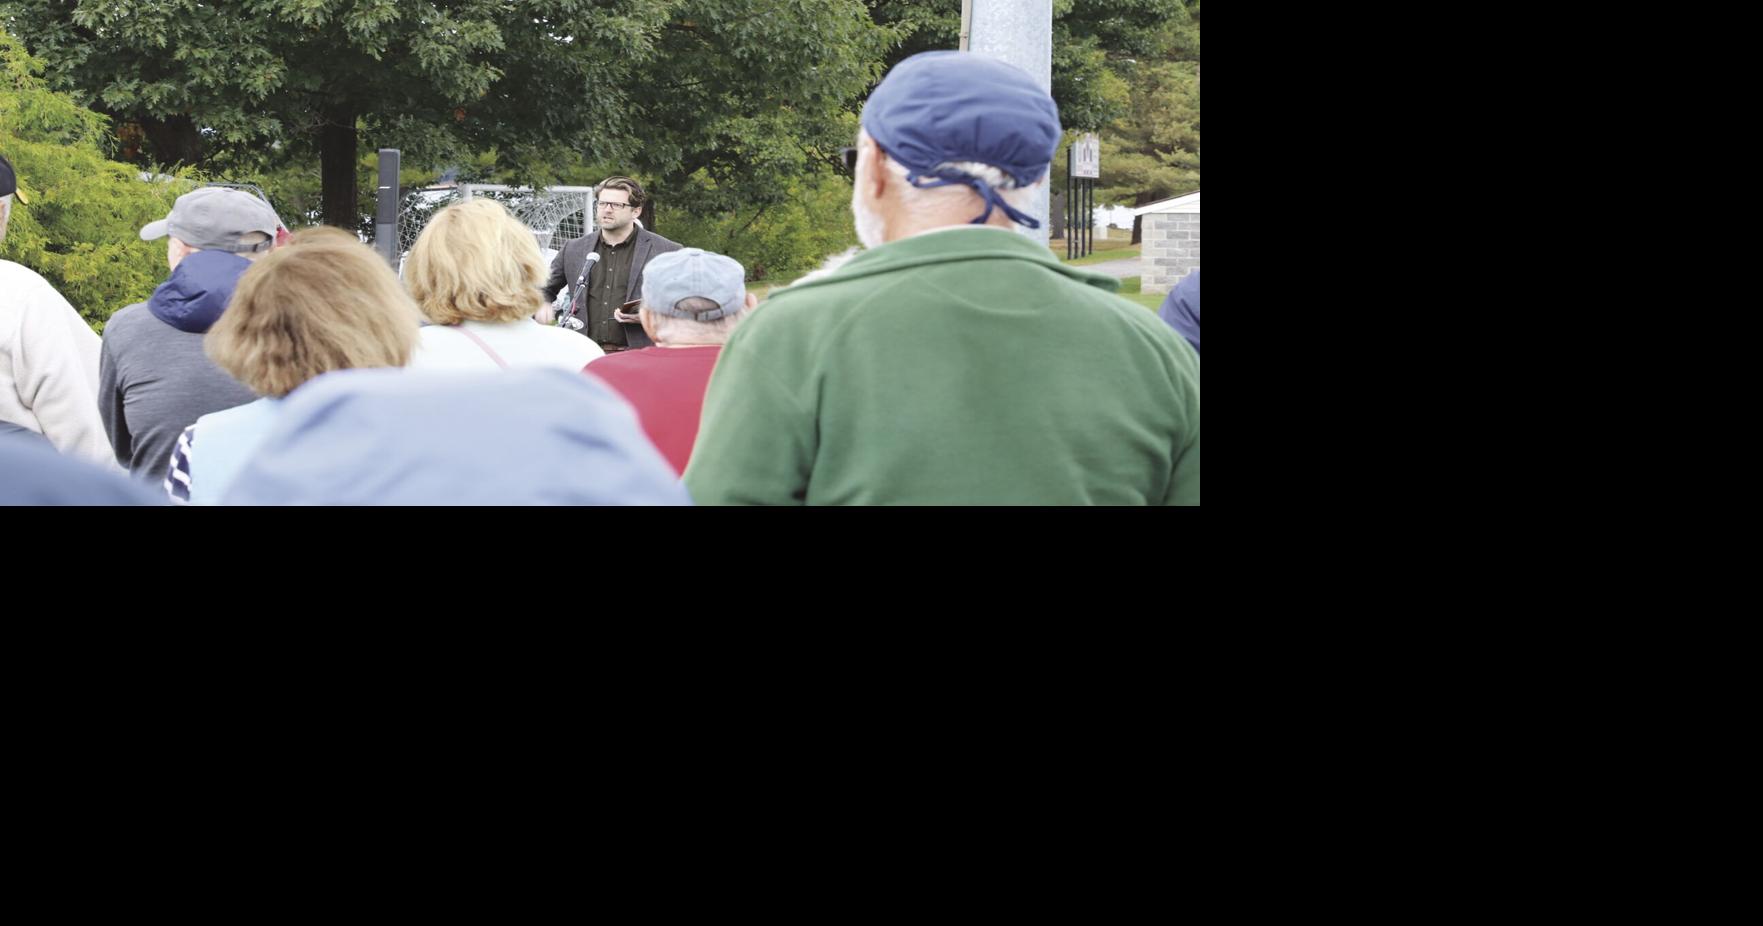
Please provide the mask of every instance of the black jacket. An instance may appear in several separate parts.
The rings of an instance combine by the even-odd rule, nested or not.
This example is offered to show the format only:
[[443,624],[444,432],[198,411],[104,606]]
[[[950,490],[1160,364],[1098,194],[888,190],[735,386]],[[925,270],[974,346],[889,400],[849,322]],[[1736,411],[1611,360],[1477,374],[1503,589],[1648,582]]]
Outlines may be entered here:
[[[552,261],[550,276],[544,288],[545,300],[550,301],[567,286],[573,299],[576,295],[573,289],[588,254],[596,249],[599,240],[598,229],[584,236],[567,242]],[[640,297],[643,270],[649,259],[656,255],[680,249],[681,245],[640,227],[635,230],[634,246],[628,289],[622,301],[627,302]],[[638,324],[625,323],[623,327],[629,346],[635,348],[651,346],[652,342]]]

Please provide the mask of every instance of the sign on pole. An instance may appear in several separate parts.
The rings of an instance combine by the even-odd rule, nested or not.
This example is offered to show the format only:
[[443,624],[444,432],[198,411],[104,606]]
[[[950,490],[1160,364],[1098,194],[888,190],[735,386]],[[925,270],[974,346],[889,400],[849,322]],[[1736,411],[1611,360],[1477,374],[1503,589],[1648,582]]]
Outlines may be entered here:
[[1073,163],[1073,177],[1094,179],[1099,177],[1099,136],[1093,133],[1088,133],[1083,135],[1072,144],[1075,155]]

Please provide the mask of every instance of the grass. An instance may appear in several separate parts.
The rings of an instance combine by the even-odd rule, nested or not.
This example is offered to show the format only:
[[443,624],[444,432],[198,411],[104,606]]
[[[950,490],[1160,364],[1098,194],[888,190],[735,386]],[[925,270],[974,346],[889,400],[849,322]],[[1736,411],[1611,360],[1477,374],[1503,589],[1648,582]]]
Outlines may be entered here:
[[1053,248],[1055,255],[1062,263],[1072,266],[1084,266],[1125,259],[1136,259],[1141,256],[1142,248],[1138,245],[1127,245],[1123,243],[1118,247],[1105,250],[1101,249],[1102,242],[1097,242],[1098,247],[1090,255],[1068,260],[1063,257],[1064,251],[1063,242]]
[[1135,276],[1122,279],[1122,287],[1118,292],[1123,298],[1136,303],[1150,310],[1155,311],[1160,307],[1167,295],[1162,293],[1142,293],[1142,277]]
[[1061,262],[1074,266],[1084,266],[1109,261],[1124,259],[1137,259],[1141,254],[1142,246],[1131,243],[1129,230],[1119,229],[1109,229],[1110,234],[1118,237],[1098,235],[1091,240],[1092,254],[1066,261],[1067,245],[1064,239],[1051,239],[1048,247]]
[[[1143,245],[1131,244],[1128,230],[1112,229],[1121,237],[1113,238],[1098,236],[1092,240],[1093,250],[1090,255],[1072,260],[1065,260],[1066,244],[1061,238],[1049,241],[1049,248],[1062,263],[1072,266],[1087,266],[1116,260],[1140,258]],[[1120,293],[1123,297],[1155,310],[1162,304],[1163,294],[1140,294],[1140,277],[1123,278]],[[773,290],[786,286],[808,272],[804,272],[747,284],[747,290],[763,302]]]

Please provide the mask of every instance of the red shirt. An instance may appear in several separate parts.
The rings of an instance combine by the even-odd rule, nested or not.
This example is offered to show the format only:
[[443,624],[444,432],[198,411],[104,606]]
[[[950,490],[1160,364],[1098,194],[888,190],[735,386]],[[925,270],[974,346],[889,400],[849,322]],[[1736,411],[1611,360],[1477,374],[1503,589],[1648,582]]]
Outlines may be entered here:
[[585,367],[584,372],[604,380],[636,408],[644,432],[678,474],[683,473],[695,442],[705,390],[722,346],[718,345],[671,348],[654,347],[608,354]]

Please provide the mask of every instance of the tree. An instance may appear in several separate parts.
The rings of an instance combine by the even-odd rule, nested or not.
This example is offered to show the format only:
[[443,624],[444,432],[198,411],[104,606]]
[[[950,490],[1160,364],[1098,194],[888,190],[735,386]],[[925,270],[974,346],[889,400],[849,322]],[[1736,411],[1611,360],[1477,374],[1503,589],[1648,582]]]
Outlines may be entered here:
[[[1112,65],[1138,57],[1157,57],[1167,51],[1167,24],[1184,14],[1183,0],[1053,0],[1052,61],[1052,89],[1065,129],[1075,131],[1096,131],[1124,113],[1127,103],[1126,87]],[[887,67],[921,51],[958,48],[959,42],[961,0],[868,0],[875,22],[894,26],[904,33],[901,43],[888,54]]]
[[[1132,114],[1114,122],[1101,136],[1101,176],[1097,182],[1097,199],[1140,206],[1197,190],[1200,185],[1200,118],[1196,62],[1166,62],[1138,67],[1131,85]],[[1138,241],[1139,223],[1135,222],[1134,241]]]
[[42,78],[43,63],[27,55],[20,41],[0,29],[0,150],[13,162],[33,200],[28,207],[15,204],[0,256],[31,268],[50,281],[97,331],[117,308],[146,298],[166,274],[166,243],[140,241],[138,228],[167,214],[177,194],[189,189],[189,182],[143,181],[137,168],[105,159],[107,120],[66,95],[50,91]]
[[832,153],[856,133],[852,109],[880,77],[882,57],[898,31],[874,24],[861,2],[836,0],[686,0],[655,40],[658,65],[646,82],[629,88],[630,108],[648,128],[635,136],[626,162],[655,178],[655,188],[672,207],[704,217],[783,204],[799,177],[832,171]]
[[[1140,206],[1200,189],[1200,98],[1199,94],[1200,38],[1199,1],[1189,0],[1184,14],[1168,20],[1151,46],[1161,49],[1161,59],[1136,59],[1118,66],[1129,88],[1129,106],[1101,134],[1101,176],[1096,183],[1098,200]],[[1142,235],[1142,218],[1135,219],[1131,241],[1138,244]]]
[[614,87],[623,87],[652,53],[652,38],[678,0],[573,0],[409,2],[398,0],[244,0],[223,4],[192,0],[4,0],[0,16],[46,62],[55,85],[79,92],[101,111],[139,124],[159,163],[203,164],[216,148],[280,159],[316,154],[322,168],[324,221],[351,229],[359,224],[356,167],[363,131],[378,144],[403,147],[418,157],[438,157],[497,146],[515,156],[556,145],[627,139],[635,126]]
[[[368,229],[357,190],[371,186],[373,147],[402,148],[407,178],[458,167],[460,180],[542,184],[593,183],[613,170],[637,174],[656,192],[665,214],[772,235],[804,199],[823,200],[820,177],[841,172],[835,152],[853,136],[862,101],[888,65],[922,49],[956,47],[961,0],[234,0],[0,0],[0,16],[47,64],[50,81],[117,120],[116,152],[142,164],[193,163],[213,175],[261,182],[296,222],[314,208],[332,225]],[[1093,129],[1127,111],[1133,60],[1166,45],[1183,0],[1055,0],[1054,93],[1068,128]]]
[[744,207],[727,213],[671,218],[663,232],[671,238],[729,255],[742,263],[750,280],[760,281],[786,277],[815,268],[825,256],[857,245],[850,214],[851,184],[841,178],[824,173],[798,178],[781,191],[777,201],[754,207]]

